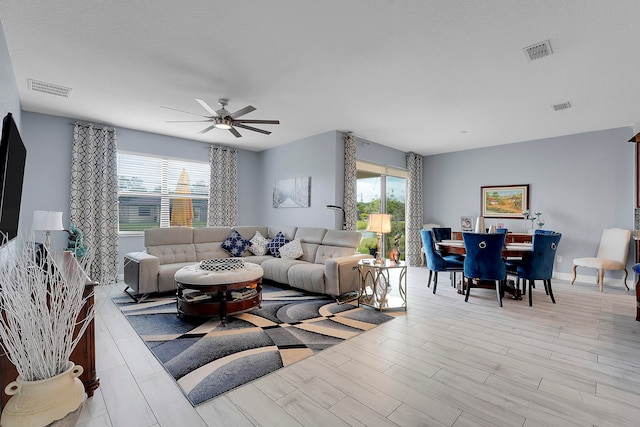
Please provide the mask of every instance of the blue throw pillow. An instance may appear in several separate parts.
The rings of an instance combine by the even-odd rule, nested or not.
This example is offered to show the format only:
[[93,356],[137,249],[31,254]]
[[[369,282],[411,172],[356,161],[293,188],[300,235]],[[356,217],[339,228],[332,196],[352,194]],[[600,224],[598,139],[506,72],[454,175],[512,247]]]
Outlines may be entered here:
[[272,255],[277,258],[281,258],[280,251],[279,253],[279,248],[286,244],[290,242],[284,235],[282,232],[278,232],[274,238],[269,241],[267,247]]
[[245,251],[251,246],[251,242],[243,237],[240,233],[233,229],[231,233],[221,244],[221,248],[228,252],[231,256],[235,257],[239,257],[243,256]]

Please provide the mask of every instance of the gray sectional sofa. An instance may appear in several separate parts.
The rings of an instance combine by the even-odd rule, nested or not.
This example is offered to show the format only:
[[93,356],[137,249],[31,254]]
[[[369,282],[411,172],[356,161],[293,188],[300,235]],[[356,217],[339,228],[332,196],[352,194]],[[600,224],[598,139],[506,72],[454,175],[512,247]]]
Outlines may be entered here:
[[178,227],[149,229],[144,231],[144,244],[147,251],[128,253],[124,259],[124,279],[128,287],[127,292],[135,298],[140,299],[151,293],[172,291],[176,289],[174,274],[179,268],[208,259],[231,257],[221,246],[235,228],[246,240],[252,239],[257,231],[271,240],[280,231],[290,240],[298,239],[302,248],[302,256],[296,259],[277,258],[270,254],[257,256],[247,250],[241,258],[245,261],[261,265],[264,272],[263,278],[311,292],[330,295],[335,297],[359,289],[358,271],[354,268],[360,259],[372,257],[368,254],[357,254],[356,250],[361,240],[361,233],[353,231],[341,231],[322,228],[286,226],[277,227],[257,226],[237,226],[235,227],[206,227],[202,228]]

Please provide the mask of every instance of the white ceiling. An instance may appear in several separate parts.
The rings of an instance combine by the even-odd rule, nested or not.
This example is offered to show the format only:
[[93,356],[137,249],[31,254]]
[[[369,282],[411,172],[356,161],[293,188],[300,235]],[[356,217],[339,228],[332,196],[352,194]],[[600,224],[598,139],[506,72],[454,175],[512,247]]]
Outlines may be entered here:
[[[122,0],[98,1],[2,0],[0,14],[24,110],[255,150],[262,150],[330,130],[353,131],[358,137],[389,146],[426,155],[639,124],[638,104],[640,89],[640,0],[251,0],[217,1]],[[258,125],[273,132],[270,136],[239,129],[242,139],[220,129],[200,134],[206,123],[165,123],[169,120],[190,120],[198,117],[160,107],[164,106],[206,114],[193,97],[200,97],[217,109],[217,98],[230,97],[229,112],[251,104],[258,109],[246,119],[280,119],[281,125]],[[28,90],[28,78],[72,88],[70,99]],[[549,39],[554,54],[531,63],[522,48]],[[551,105],[569,101],[573,108],[555,113]]]

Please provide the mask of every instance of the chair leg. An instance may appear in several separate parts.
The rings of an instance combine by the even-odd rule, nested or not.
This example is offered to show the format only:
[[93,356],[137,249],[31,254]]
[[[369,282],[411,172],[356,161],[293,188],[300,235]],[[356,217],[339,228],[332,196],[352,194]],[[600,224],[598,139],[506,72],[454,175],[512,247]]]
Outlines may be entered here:
[[[543,279],[543,283],[545,290],[546,295],[549,295],[549,292],[547,286],[547,282],[544,280]],[[534,283],[533,287],[535,288],[535,280]]]
[[573,265],[573,278],[571,282],[571,285],[573,285],[576,279],[576,275],[577,273],[576,274],[577,265]]
[[[468,279],[466,286],[465,302],[468,302],[468,297],[469,299],[471,285],[470,281],[473,279],[469,278]],[[463,274],[463,284],[464,282],[465,277]]]
[[431,270],[429,270],[429,275],[428,280],[427,287],[430,287],[431,282],[432,278],[433,271]]
[[551,285],[551,281],[550,279],[545,281],[546,282],[545,287],[548,288],[548,294],[554,304],[556,303],[553,294]]
[[603,292],[604,290],[604,269],[600,269],[598,273],[598,278],[599,282],[600,292]]
[[501,280],[497,280],[496,283],[496,288],[498,303],[501,308],[502,306],[502,300],[501,295],[502,297],[502,291],[501,291],[503,288],[502,283],[504,282]]
[[627,291],[629,291],[629,287],[627,285],[626,281],[628,274],[626,267],[624,270],[624,275],[623,282],[625,287]]
[[438,277],[438,271],[434,272],[434,281],[433,294],[436,294],[437,283]]
[[532,306],[532,290],[533,280],[528,280],[529,292],[528,300],[529,304],[529,306]]

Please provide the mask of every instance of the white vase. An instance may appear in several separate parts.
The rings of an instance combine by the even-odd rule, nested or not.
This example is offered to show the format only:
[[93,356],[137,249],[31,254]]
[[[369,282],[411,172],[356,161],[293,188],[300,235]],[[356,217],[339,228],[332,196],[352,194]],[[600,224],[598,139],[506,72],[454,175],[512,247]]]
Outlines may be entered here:
[[8,384],[5,389],[5,393],[12,396],[3,409],[0,421],[1,427],[35,427],[46,426],[57,420],[61,419],[81,406],[85,397],[84,386],[78,377],[83,373],[83,367],[68,361],[66,371],[48,379],[33,381],[24,381],[20,376],[14,381]]
[[485,233],[486,231],[485,226],[484,219],[481,215],[480,217],[478,217],[476,222],[475,231],[477,233]]

